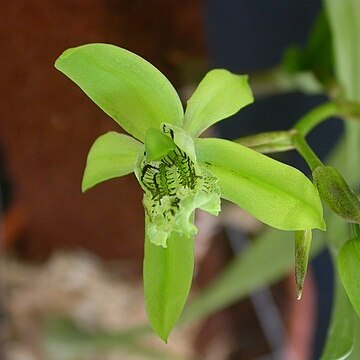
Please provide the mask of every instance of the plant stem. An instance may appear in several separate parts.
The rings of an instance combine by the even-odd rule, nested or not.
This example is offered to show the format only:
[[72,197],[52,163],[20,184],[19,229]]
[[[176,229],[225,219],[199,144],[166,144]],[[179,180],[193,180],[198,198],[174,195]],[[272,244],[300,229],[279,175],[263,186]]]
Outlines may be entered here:
[[292,136],[296,131],[292,129],[285,131],[276,131],[260,133],[244,137],[234,140],[236,142],[240,144],[251,148],[259,152],[264,153],[278,152],[290,150],[294,148],[291,139]]
[[304,137],[316,126],[327,119],[339,113],[339,107],[336,103],[332,102],[327,102],[315,108],[309,112],[305,115],[296,123],[294,128]]
[[297,133],[292,136],[292,142],[296,149],[304,159],[307,163],[312,171],[314,171],[318,166],[322,166],[323,165],[321,161],[313,151],[308,144],[305,139],[300,133]]

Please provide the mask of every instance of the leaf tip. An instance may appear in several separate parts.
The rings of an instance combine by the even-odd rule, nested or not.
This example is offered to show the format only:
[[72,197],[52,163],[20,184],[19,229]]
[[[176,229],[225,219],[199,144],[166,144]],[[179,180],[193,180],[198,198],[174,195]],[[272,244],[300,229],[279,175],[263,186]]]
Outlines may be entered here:
[[300,287],[297,287],[297,300],[301,300],[302,296],[302,292],[303,290],[302,286],[298,286]]
[[81,192],[84,193],[88,191],[93,185],[88,182],[85,177],[85,173],[81,184]]
[[66,49],[56,60],[54,65],[56,69],[60,70],[61,71],[63,61],[67,59],[73,52],[76,49],[74,48],[68,48],[70,49]]
[[166,337],[164,337],[160,336],[161,339],[167,346],[168,342],[168,333]]

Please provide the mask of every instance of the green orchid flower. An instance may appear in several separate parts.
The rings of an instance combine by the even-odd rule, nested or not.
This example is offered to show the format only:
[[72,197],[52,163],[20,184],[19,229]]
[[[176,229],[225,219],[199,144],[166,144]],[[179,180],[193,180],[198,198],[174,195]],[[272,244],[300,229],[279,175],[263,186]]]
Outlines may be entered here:
[[181,102],[175,90],[165,76],[146,60],[124,49],[109,44],[89,44],[66,50],[57,60],[55,66],[78,85],[94,102],[133,137],[112,131],[99,137],[90,149],[83,179],[82,190],[86,191],[100,182],[134,172],[144,192],[145,226],[144,287],[146,308],[150,322],[158,335],[166,341],[182,311],[188,295],[192,279],[194,263],[194,236],[197,230],[194,224],[194,210],[198,208],[217,216],[220,210],[220,197],[238,205],[266,224],[284,230],[305,230],[315,228],[325,229],[320,198],[313,184],[299,171],[236,143],[220,139],[199,138],[203,131],[219,121],[232,115],[253,101],[252,93],[247,81],[247,76],[234,74],[222,69],[211,70],[204,78],[188,101],[185,113]]

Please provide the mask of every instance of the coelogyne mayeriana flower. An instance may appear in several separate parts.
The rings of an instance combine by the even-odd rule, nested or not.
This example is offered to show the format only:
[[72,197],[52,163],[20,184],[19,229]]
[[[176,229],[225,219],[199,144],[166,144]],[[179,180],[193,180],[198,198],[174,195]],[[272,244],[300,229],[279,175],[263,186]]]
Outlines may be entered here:
[[194,262],[194,250],[193,235],[197,233],[194,221],[194,209],[199,208],[215,215],[220,212],[220,197],[235,203],[268,225],[285,230],[301,230],[324,227],[321,204],[316,190],[311,182],[299,171],[238,144],[226,140],[210,138],[198,138],[202,132],[215,123],[234,114],[254,100],[246,76],[233,74],[223,69],[210,70],[188,101],[185,113],[178,95],[165,76],[152,65],[140,57],[124,49],[108,44],[89,44],[66,50],[57,60],[55,66],[72,80],[104,111],[132,136],[113,132],[102,135],[95,142],[89,152],[82,186],[83,192],[103,181],[134,172],[144,192],[143,203],[145,210],[145,234],[144,285],[146,307],[149,319],[156,333],[165,341],[183,310],[191,284]]

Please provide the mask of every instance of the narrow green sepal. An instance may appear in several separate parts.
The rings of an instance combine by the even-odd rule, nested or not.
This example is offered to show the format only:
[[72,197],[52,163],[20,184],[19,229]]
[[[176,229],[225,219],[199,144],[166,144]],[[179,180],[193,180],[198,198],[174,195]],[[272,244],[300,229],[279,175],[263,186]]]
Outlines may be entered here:
[[312,237],[312,230],[305,230],[303,231],[296,231],[295,234],[295,274],[297,294],[297,299],[300,300],[302,295],[303,287],[308,265],[310,252]]
[[322,199],[329,207],[332,211],[340,217],[349,222],[360,223],[360,201],[356,195],[346,182],[339,172],[335,169],[329,166],[318,166],[313,172],[313,178]]
[[147,162],[155,161],[159,160],[168,154],[170,151],[175,149],[176,147],[175,143],[171,139],[171,138],[159,130],[154,128],[149,128],[146,133],[145,140],[145,144],[146,158]]

